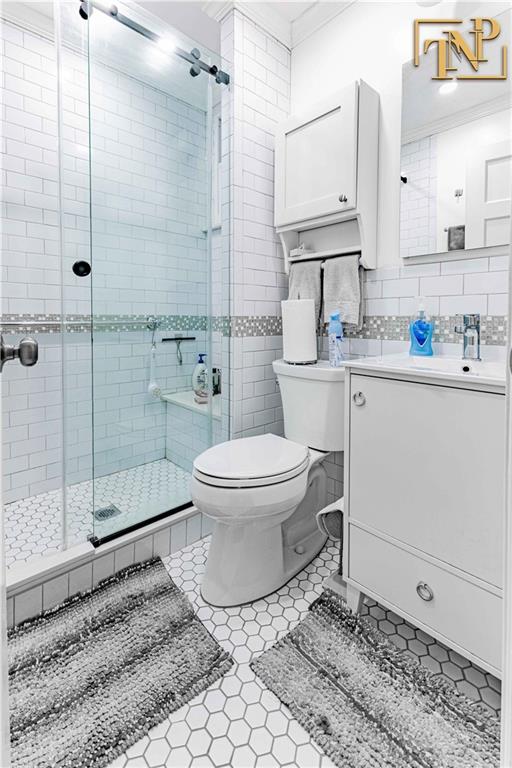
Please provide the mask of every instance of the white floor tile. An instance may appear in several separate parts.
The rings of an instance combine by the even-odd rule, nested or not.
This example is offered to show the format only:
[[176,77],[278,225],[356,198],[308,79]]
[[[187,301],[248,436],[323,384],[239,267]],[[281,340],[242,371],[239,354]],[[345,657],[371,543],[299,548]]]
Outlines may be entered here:
[[[6,561],[8,567],[63,550],[65,537],[69,546],[84,542],[93,533],[100,538],[190,501],[190,474],[165,458],[127,470],[89,481],[69,486],[66,496],[66,533],[63,529],[63,500],[61,490],[48,492],[14,502],[5,505]],[[112,504],[120,510],[121,514],[101,522],[93,518],[93,511]],[[180,549],[185,543],[185,533],[182,542],[176,539]],[[193,525],[200,525],[199,518]]]
[[[322,592],[323,580],[337,568],[338,548],[332,541],[310,565],[274,594],[245,606],[223,609],[210,606],[200,596],[200,586],[210,539],[203,539],[163,559],[172,578],[186,593],[207,629],[235,658],[235,665],[224,677],[175,713],[127,752],[124,759],[115,763],[116,768],[161,768],[196,768],[200,765],[221,768],[333,768],[333,764],[311,740],[308,734],[292,716],[290,712],[250,669],[249,662],[295,626],[305,615],[311,602]],[[363,610],[390,638],[438,674],[442,674],[465,693],[493,708],[499,707],[499,681],[478,669],[393,613],[369,601]],[[169,753],[160,764],[154,762],[166,753],[162,739],[169,745]]]

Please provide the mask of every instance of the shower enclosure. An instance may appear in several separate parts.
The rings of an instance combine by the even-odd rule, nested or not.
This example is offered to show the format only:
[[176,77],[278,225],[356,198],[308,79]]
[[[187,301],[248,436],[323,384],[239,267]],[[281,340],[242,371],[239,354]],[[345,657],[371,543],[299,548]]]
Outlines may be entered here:
[[[228,245],[221,223],[230,201],[221,198],[230,158],[222,137],[222,91],[228,87],[229,75],[218,71],[219,58],[131,3],[118,4],[115,14],[104,4],[73,2],[55,2],[53,15],[40,13],[41,27],[25,21],[21,10],[3,24],[7,104],[11,87],[24,95],[14,120],[8,147],[24,166],[24,200],[7,205],[3,228],[7,235],[7,280],[4,287],[2,327],[5,342],[16,343],[28,333],[38,341],[40,360],[31,370],[12,363],[4,368],[4,421],[8,450],[4,478],[7,563],[11,566],[91,540],[95,545],[190,505],[189,478],[194,457],[208,446],[229,436],[229,347],[223,319],[229,314]],[[192,388],[192,375],[199,353],[207,355],[207,390],[198,398]],[[14,76],[16,57],[24,61],[24,68]],[[17,196],[7,181],[7,195]]]

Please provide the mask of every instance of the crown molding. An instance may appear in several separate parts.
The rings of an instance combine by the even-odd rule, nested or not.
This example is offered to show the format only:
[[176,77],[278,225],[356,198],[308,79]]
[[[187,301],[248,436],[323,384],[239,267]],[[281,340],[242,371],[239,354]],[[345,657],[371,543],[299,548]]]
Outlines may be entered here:
[[352,5],[358,0],[337,0],[333,2],[327,2],[319,0],[309,5],[305,2],[305,9],[301,15],[291,22],[281,16],[277,11],[273,12],[272,5],[278,6],[280,2],[252,2],[248,0],[227,1],[223,0],[205,0],[202,5],[202,10],[212,18],[219,22],[232,10],[236,9],[289,49],[291,49],[302,42],[332,20],[336,16]]
[[403,132],[401,139],[401,145],[407,144],[460,126],[481,118],[488,116],[507,109],[511,109],[512,105],[510,94],[506,95],[460,110],[453,114],[433,121],[418,128]]
[[306,9],[301,15],[292,22],[292,29],[291,42],[292,48],[298,45],[328,23],[338,15],[343,12],[358,0],[341,0],[338,2],[321,2],[317,1],[315,4]]
[[[292,29],[290,23],[276,12],[272,12],[272,2],[263,3],[243,2],[245,1],[226,2],[222,0],[206,0],[202,6],[203,11],[219,22],[234,8],[286,47],[291,50],[292,42]],[[260,7],[263,5],[267,6],[264,8]]]
[[219,22],[235,7],[235,2],[227,0],[206,0],[201,4],[201,9],[210,17]]

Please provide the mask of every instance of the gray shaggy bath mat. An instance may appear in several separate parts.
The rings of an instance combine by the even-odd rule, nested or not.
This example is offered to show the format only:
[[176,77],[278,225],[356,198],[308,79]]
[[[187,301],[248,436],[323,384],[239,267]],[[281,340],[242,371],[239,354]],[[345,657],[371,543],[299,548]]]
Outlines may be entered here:
[[325,753],[341,768],[493,768],[499,765],[499,720],[461,694],[453,687],[406,656],[366,620],[352,614],[341,599],[331,591],[325,591],[312,605],[306,618],[286,636],[252,663],[253,670],[287,707]]
[[171,580],[161,560],[157,558],[122,570],[89,592],[81,594],[9,632],[9,652],[12,760],[13,768],[46,768],[50,766],[71,766],[75,768],[99,768],[106,766],[160,722],[227,672],[233,662],[196,617],[187,598]]

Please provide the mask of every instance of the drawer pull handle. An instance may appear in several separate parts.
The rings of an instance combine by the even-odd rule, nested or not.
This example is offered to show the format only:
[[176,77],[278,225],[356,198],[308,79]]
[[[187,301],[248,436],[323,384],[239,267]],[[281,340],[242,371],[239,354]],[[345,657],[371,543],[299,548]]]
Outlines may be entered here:
[[356,406],[363,406],[366,402],[366,398],[364,394],[360,391],[354,393],[353,397],[353,401]]
[[429,585],[424,582],[419,582],[416,587],[416,591],[419,597],[423,600],[428,602],[433,600],[434,594],[432,590]]

